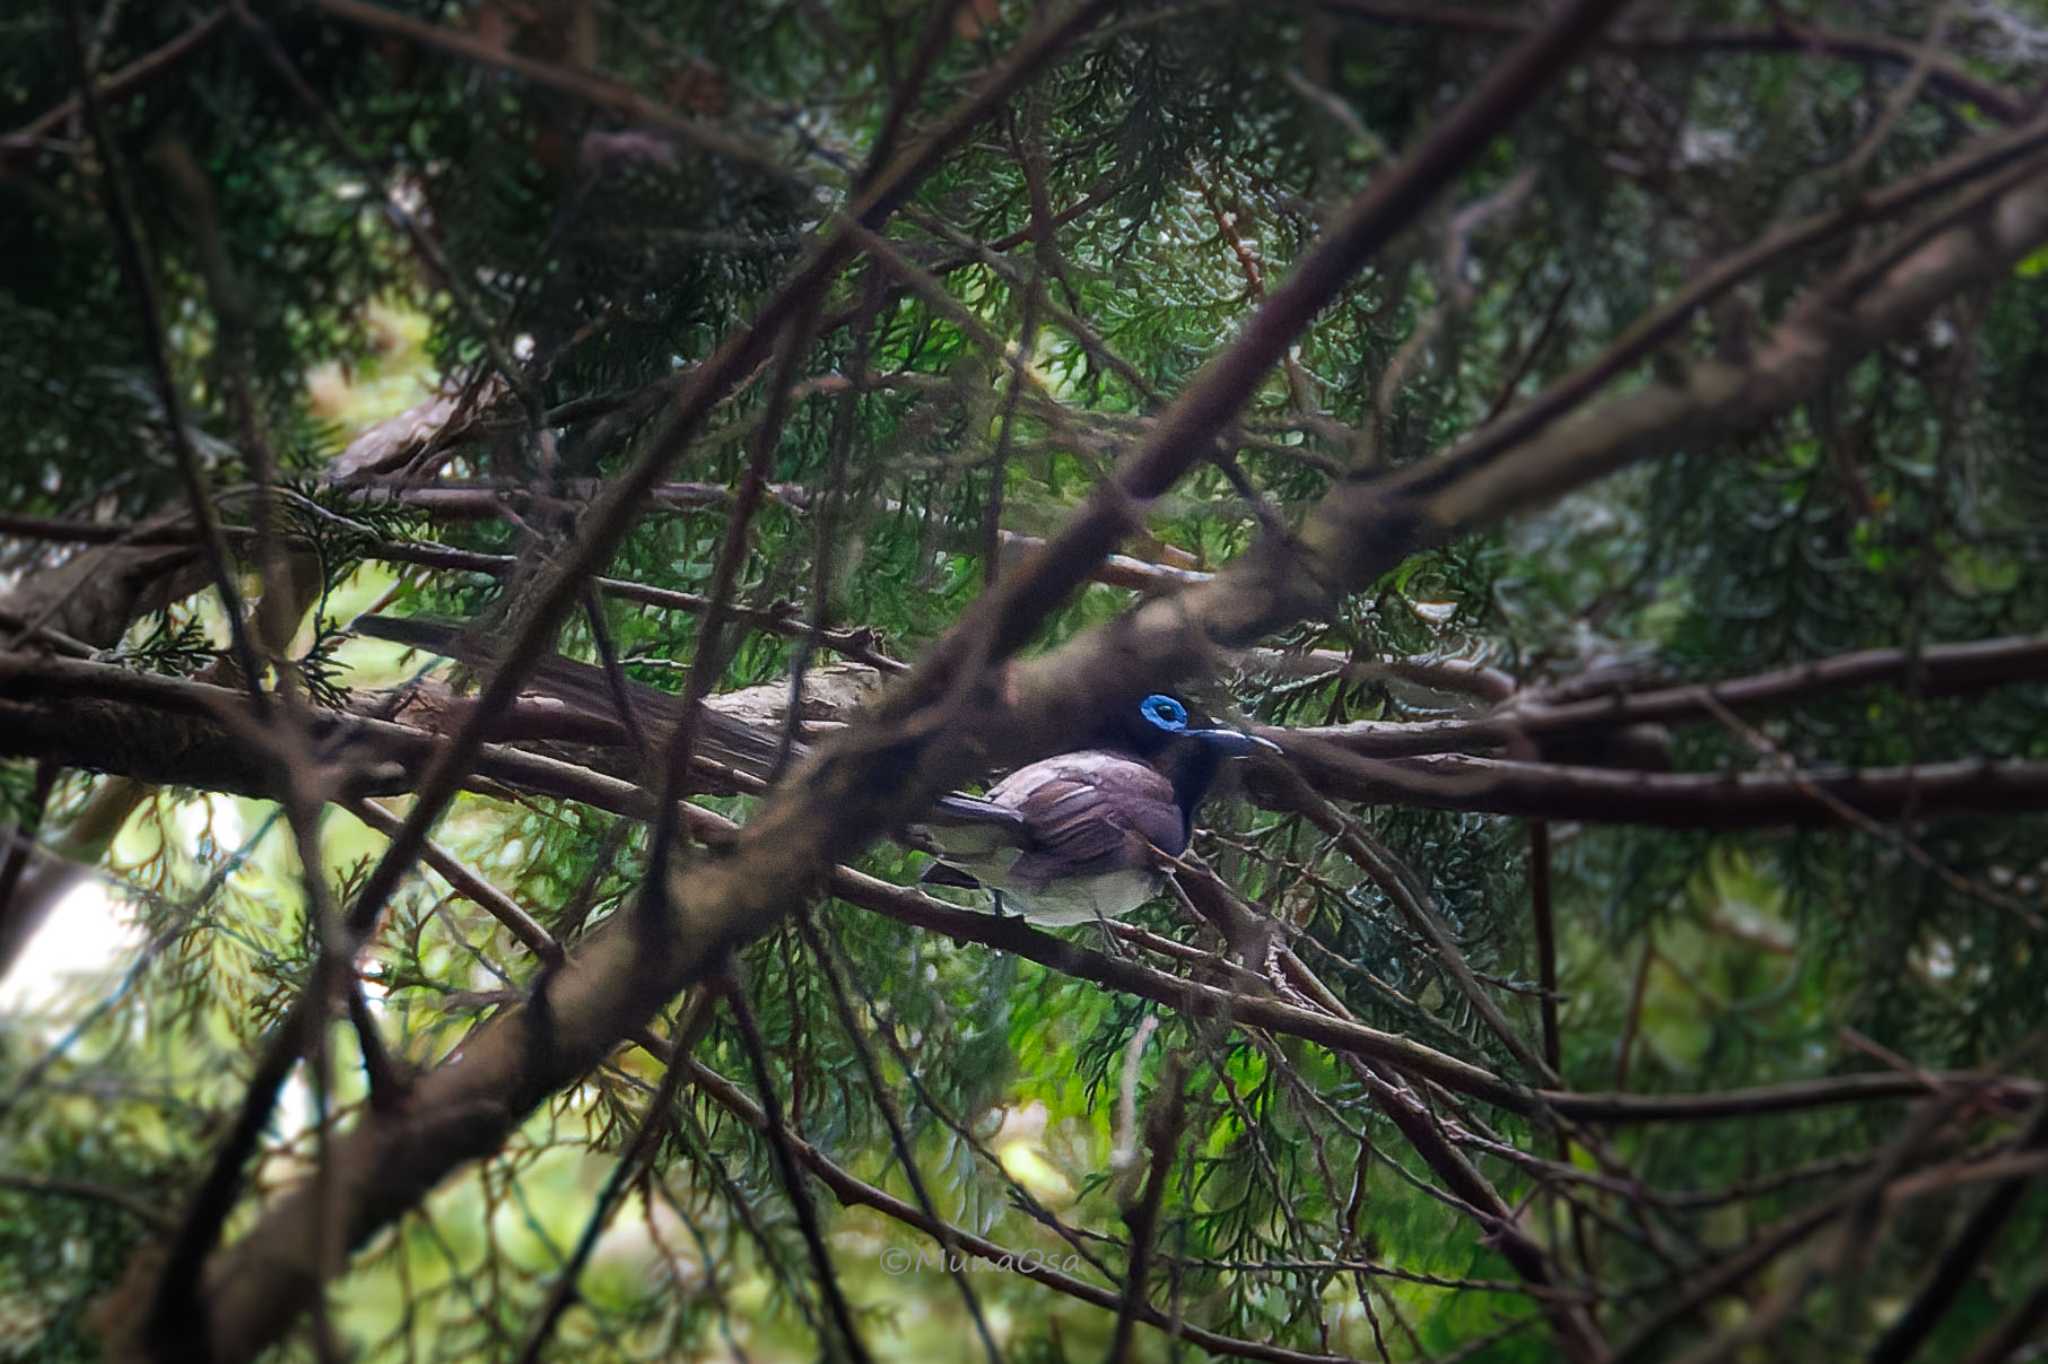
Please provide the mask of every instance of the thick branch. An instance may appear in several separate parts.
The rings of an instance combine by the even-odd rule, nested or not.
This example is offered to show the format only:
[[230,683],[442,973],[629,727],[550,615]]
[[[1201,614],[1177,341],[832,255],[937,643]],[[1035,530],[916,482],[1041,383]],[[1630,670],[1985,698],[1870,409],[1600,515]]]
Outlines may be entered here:
[[1639,692],[1620,691],[1579,701],[1546,704],[1539,693],[1480,718],[1421,722],[1370,721],[1292,729],[1292,737],[1318,741],[1366,758],[1391,758],[1515,746],[1523,741],[1618,729],[1645,723],[1680,724],[1715,722],[1713,702],[1732,710],[1794,704],[1858,687],[1900,682],[1912,673],[1919,695],[1945,695],[2020,682],[2048,681],[2048,636],[2010,637],[1928,646],[1916,651],[1898,648],[1862,650],[1726,681],[1661,687]]
[[[1286,748],[1305,778],[1323,795],[1352,801],[1545,818],[1709,828],[1827,825],[1840,821],[1824,796],[1879,819],[1970,812],[2001,814],[2048,808],[2048,762],[1975,760],[1839,772],[1668,775],[1452,755],[1385,761],[1364,758],[1313,739],[1319,730],[1261,729]],[[246,698],[228,688],[78,660],[0,653],[0,752],[143,780],[274,798],[274,777],[228,717],[241,715]],[[621,806],[617,790],[634,788],[586,767],[545,755],[550,742],[616,748],[628,737],[615,720],[542,699],[526,698],[488,718],[483,733],[491,740],[474,770],[484,781],[633,814],[648,808],[640,796]],[[395,794],[414,789],[421,767],[474,704],[422,689],[408,706],[406,725],[382,719],[390,698],[366,693],[353,712],[322,712],[314,735],[325,759],[351,768],[345,789],[353,796]],[[716,764],[698,764],[704,777],[727,781],[734,775]],[[539,743],[543,754],[508,746]]]
[[[2005,814],[2048,808],[2048,763],[1983,758],[1876,769],[1707,775],[1647,773],[1444,754],[1386,761],[1365,759],[1312,742],[1291,742],[1285,746],[1313,785],[1327,794],[1354,801],[1543,818],[1700,828],[1735,828],[1839,824],[1842,817],[1829,800],[1878,819],[1966,812]],[[1287,731],[1264,731],[1285,738]]]

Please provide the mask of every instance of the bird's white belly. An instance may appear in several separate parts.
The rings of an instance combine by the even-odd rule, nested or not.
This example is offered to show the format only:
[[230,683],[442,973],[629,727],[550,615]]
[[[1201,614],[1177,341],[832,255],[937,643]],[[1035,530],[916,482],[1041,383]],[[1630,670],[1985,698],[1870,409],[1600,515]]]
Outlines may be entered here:
[[1001,875],[977,866],[976,872],[987,887],[1000,893],[1003,908],[1040,927],[1059,927],[1124,917],[1154,895],[1160,886],[1157,874],[1146,868],[1126,869],[1091,877],[1062,878],[1042,887],[1011,884]]

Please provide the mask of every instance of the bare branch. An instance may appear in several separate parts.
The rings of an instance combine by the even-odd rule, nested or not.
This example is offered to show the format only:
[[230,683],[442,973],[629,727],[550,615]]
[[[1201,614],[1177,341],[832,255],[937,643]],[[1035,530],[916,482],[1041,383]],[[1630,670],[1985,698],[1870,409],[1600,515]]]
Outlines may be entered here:
[[[1808,53],[1882,65],[1912,68],[1925,51],[1922,45],[1877,34],[1851,32],[1792,22],[1780,7],[1775,24],[1767,28],[1711,27],[1691,30],[1647,24],[1617,30],[1604,38],[1603,46],[1622,52],[1682,56],[1711,51]],[[1447,29],[1502,38],[1521,37],[1530,26],[1507,11],[1489,11],[1400,0],[1321,0],[1322,8],[1351,19]],[[1929,83],[1955,97],[1967,100],[2004,122],[2016,122],[2028,114],[2026,98],[1979,79],[1958,60],[1945,54],[1927,55]]]

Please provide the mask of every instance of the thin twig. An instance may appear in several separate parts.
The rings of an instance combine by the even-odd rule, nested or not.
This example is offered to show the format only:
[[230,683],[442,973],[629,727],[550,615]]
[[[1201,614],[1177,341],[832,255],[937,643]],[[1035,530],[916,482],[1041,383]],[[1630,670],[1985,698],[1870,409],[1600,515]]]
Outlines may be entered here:
[[854,1014],[848,997],[842,953],[829,928],[822,928],[807,907],[799,909],[793,918],[798,932],[825,979],[841,1029],[859,1061],[865,1081],[887,1127],[898,1164],[922,1211],[941,1230],[940,1241],[948,1256],[947,1269],[968,1312],[990,1364],[1002,1364],[1003,1355],[989,1327],[980,1302],[962,1268],[954,1262],[962,1253],[958,1243],[950,1239],[920,1170],[916,1152],[897,1105]]
[[1145,1124],[1145,1144],[1150,1156],[1144,1183],[1123,1213],[1130,1230],[1130,1250],[1114,1334],[1107,1358],[1113,1364],[1121,1364],[1128,1359],[1139,1310],[1147,1298],[1147,1282],[1168,1177],[1185,1124],[1185,1065],[1176,1053],[1164,1065]]
[[672,1108],[687,1073],[679,1061],[688,1054],[711,1021],[707,995],[699,994],[688,1003],[676,1032],[678,1042],[640,1122],[619,1155],[590,1212],[566,1263],[561,1267],[519,1355],[520,1364],[537,1364],[554,1328],[577,1296],[577,1284],[602,1232],[628,1186],[645,1172],[658,1148],[658,1136],[670,1125]]
[[267,712],[259,660],[248,634],[241,598],[217,512],[207,487],[200,455],[192,439],[190,421],[165,338],[164,309],[144,248],[133,199],[119,152],[109,131],[99,87],[87,66],[78,0],[51,0],[70,43],[86,117],[100,160],[104,203],[120,269],[138,312],[142,346],[149,362],[181,481],[213,582],[220,595],[235,658],[259,716]]
[[869,1358],[836,1275],[814,1204],[807,1189],[768,1063],[767,1049],[742,989],[735,979],[727,975],[720,990],[734,1021],[755,1078],[766,1131],[789,1199],[811,1257],[814,1273],[837,1330],[837,1350],[830,1336],[824,1342],[829,1356],[849,1358],[860,1364]]

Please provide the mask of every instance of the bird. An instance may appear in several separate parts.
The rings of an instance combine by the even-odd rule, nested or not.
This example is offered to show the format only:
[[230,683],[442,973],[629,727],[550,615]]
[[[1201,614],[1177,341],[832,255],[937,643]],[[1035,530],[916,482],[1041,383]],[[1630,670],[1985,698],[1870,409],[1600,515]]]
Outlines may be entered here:
[[[955,791],[938,797],[906,841],[937,856],[919,878],[927,884],[991,891],[992,908],[1044,928],[1122,918],[1157,892],[1161,880],[1152,849],[1177,858],[1189,845],[1197,813],[1224,762],[1280,749],[1270,741],[1234,729],[1193,725],[1187,701],[1166,693],[1151,693],[1132,706],[1118,706],[1094,727],[1084,747],[1018,767],[980,796]],[[488,644],[462,623],[415,617],[363,616],[351,624],[353,632],[414,647],[476,665],[487,662]],[[699,713],[697,753],[757,777],[769,777],[781,755],[781,739],[708,709]],[[602,669],[553,655],[530,673],[533,688],[600,715],[615,710],[614,692]],[[679,717],[679,698],[637,682],[628,683],[636,710],[653,722],[672,726]]]
[[920,877],[926,883],[991,890],[998,914],[1012,910],[1037,927],[1058,927],[1123,917],[1157,893],[1161,878],[1152,849],[1177,858],[1191,842],[1195,817],[1224,761],[1281,749],[1266,739],[1228,728],[1191,726],[1188,704],[1167,693],[1153,693],[1101,725],[1093,746],[1036,761],[1013,771],[977,800],[1019,816],[1021,822],[954,818],[930,832],[943,853]]

